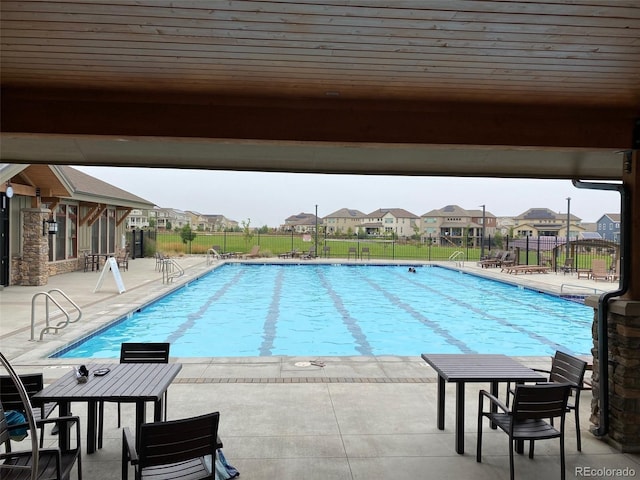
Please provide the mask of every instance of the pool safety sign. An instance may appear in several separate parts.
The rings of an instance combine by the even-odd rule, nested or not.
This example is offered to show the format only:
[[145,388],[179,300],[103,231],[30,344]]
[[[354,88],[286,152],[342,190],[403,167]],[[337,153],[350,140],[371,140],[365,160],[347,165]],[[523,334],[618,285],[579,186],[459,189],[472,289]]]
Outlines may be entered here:
[[126,290],[124,286],[120,271],[119,270],[116,259],[114,257],[110,257],[107,262],[106,262],[98,280],[98,282],[94,290],[94,293],[98,291],[101,287],[104,281],[104,278],[108,269],[113,273],[113,276],[120,294]]

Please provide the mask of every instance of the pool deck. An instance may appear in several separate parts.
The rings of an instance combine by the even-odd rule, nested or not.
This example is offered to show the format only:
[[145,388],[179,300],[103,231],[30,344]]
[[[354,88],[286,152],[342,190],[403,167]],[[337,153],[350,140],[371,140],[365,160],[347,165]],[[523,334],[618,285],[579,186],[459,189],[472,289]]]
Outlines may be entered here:
[[[467,385],[465,434],[466,450],[464,456],[454,453],[454,386],[447,385],[446,429],[440,432],[436,426],[436,373],[417,354],[411,357],[306,357],[174,358],[184,367],[169,391],[169,418],[178,418],[213,411],[221,411],[220,433],[227,458],[246,479],[381,479],[396,478],[509,479],[507,436],[485,428],[482,464],[475,461],[477,390],[489,385]],[[48,354],[107,323],[200,276],[212,268],[203,257],[181,257],[176,259],[187,275],[166,286],[152,259],[132,259],[122,277],[126,291],[120,295],[110,273],[96,292],[99,272],[77,272],[55,276],[43,287],[8,287],[0,290],[0,349],[20,373],[43,372],[48,383],[82,362],[47,358]],[[621,453],[589,433],[590,392],[584,392],[581,404],[582,453],[575,450],[575,427],[572,414],[567,416],[567,477],[613,478],[611,470],[597,476],[597,469],[631,468],[640,473],[640,455]],[[578,279],[575,274],[549,273],[508,274],[497,269],[483,269],[472,263],[457,265],[442,261],[445,266],[550,293],[575,294],[597,294],[617,288],[617,283]],[[58,288],[67,294],[83,311],[81,320],[57,334],[46,334],[44,341],[31,341],[31,305],[34,294]],[[106,403],[105,446],[95,454],[83,456],[83,473],[85,479],[107,480],[120,478],[121,430],[116,428],[115,405]],[[515,468],[517,479],[559,478],[558,440],[537,444],[535,459],[517,455]],[[520,362],[532,367],[549,367],[549,357],[517,357]],[[43,325],[44,303],[42,296],[36,304],[36,340]],[[125,404],[123,425],[133,425],[133,409]],[[85,411],[78,405],[73,411],[84,419]],[[52,306],[54,324],[62,319]],[[396,261],[392,264],[419,265],[415,262]],[[375,259],[348,263],[373,264]],[[270,259],[256,259],[251,262],[264,262]],[[309,364],[317,359],[320,366]],[[291,263],[277,258],[277,263]],[[321,263],[319,259],[304,262]]]

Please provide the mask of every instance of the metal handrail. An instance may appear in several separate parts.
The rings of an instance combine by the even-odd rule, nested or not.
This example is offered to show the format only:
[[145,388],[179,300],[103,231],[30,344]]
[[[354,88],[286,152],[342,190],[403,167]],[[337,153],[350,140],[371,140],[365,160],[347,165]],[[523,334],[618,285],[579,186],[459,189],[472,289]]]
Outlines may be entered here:
[[211,248],[209,248],[206,255],[206,264],[208,265],[212,265],[216,259],[220,257],[220,255],[215,249]]
[[448,261],[455,261],[457,266],[464,266],[464,257],[462,260],[458,260],[458,257],[463,256],[464,256],[464,252],[462,251],[456,251],[450,255],[448,259],[450,260]]
[[[35,311],[36,299],[40,296],[45,296],[45,324],[46,326],[40,333],[39,341],[43,341],[43,335],[50,330],[55,330],[55,334],[59,330],[67,326],[80,320],[82,316],[82,312],[79,306],[67,295],[60,289],[55,288],[45,292],[37,292],[32,298],[31,321],[31,341],[35,341]],[[54,326],[49,325],[50,321],[49,301],[54,303],[66,318],[66,320],[59,322]],[[71,319],[70,315],[51,294],[56,292],[63,296],[75,309],[78,313],[77,318]]]
[[31,469],[31,480],[36,480],[39,469],[39,452],[38,433],[30,401],[28,395],[24,386],[18,375],[3,354],[0,351],[0,361],[9,374],[18,392],[25,410],[25,414],[29,428],[29,436],[31,437],[32,451],[32,460],[30,465],[20,467],[15,465],[7,466],[5,468],[20,469]]
[[596,288],[583,285],[568,284],[562,283],[560,289],[561,294],[564,290],[564,286],[568,287],[579,288],[590,290],[595,294],[599,292],[602,293],[606,292],[605,291]]
[[[185,272],[183,268],[173,259],[164,259],[162,267],[163,279],[163,283],[168,283],[176,278],[183,276]],[[177,272],[173,270],[177,268]]]

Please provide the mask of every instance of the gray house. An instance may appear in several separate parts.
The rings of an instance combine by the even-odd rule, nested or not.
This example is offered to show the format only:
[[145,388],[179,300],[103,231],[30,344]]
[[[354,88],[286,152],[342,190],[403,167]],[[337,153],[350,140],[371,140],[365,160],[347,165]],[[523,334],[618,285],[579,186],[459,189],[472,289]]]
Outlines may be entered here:
[[603,239],[618,242],[620,241],[620,226],[621,218],[620,214],[615,214],[609,213],[603,215],[597,222],[597,231]]

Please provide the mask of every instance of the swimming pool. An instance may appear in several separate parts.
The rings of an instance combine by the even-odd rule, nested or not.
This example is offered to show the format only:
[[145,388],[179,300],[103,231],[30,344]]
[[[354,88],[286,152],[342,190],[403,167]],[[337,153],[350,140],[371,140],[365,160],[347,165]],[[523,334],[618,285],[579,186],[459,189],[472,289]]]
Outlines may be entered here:
[[503,353],[509,355],[551,355],[558,349],[575,354],[589,354],[592,346],[591,325],[594,311],[589,307],[553,296],[440,267],[416,268],[417,273],[409,273],[406,266],[285,265],[229,264],[225,265],[90,337],[54,355],[65,358],[119,358],[120,344],[127,341],[146,342],[171,342],[171,356],[182,357],[292,356],[417,355],[426,351],[434,353]]

